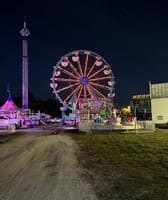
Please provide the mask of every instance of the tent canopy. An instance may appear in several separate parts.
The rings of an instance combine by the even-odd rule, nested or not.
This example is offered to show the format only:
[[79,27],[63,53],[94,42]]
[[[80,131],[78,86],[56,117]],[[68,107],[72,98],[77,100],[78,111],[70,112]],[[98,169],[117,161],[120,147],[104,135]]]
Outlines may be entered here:
[[20,110],[20,109],[14,102],[11,96],[9,96],[6,102],[0,107],[0,111],[8,112],[12,112]]

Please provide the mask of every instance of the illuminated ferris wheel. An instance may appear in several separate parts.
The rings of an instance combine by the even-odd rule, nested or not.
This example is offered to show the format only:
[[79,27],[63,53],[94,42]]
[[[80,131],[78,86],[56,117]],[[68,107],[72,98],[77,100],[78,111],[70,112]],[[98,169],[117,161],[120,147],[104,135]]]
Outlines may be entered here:
[[93,52],[86,50],[77,50],[67,54],[60,59],[57,64],[53,68],[53,72],[51,80],[50,86],[53,90],[53,92],[58,100],[64,105],[73,97],[75,96],[75,103],[78,104],[80,98],[95,98],[93,97],[102,98],[108,98],[106,97],[112,98],[114,95],[113,90],[114,92],[114,85],[115,83],[113,74],[110,65],[99,55]]

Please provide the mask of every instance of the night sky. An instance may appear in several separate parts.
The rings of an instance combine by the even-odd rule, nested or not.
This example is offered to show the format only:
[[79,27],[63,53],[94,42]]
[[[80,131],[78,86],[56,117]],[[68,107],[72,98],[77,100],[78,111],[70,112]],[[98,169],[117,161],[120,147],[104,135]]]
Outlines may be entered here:
[[13,97],[21,95],[22,83],[22,41],[19,32],[23,27],[24,16],[26,16],[27,26],[31,33],[29,37],[29,91],[33,92],[37,98],[46,99],[55,97],[49,85],[53,70],[52,66],[54,66],[62,56],[74,50],[81,49],[89,50],[100,54],[111,66],[116,81],[115,92],[116,93],[115,102],[121,105],[129,103],[131,95],[138,94],[148,93],[149,81],[155,82],[168,82],[168,12],[167,14],[168,4],[163,1],[132,1],[120,0],[116,1],[104,0],[67,1],[63,0],[38,1],[38,3],[31,1],[9,1],[1,2],[0,9],[0,83],[0,101],[4,101],[7,97],[6,87],[9,82]]

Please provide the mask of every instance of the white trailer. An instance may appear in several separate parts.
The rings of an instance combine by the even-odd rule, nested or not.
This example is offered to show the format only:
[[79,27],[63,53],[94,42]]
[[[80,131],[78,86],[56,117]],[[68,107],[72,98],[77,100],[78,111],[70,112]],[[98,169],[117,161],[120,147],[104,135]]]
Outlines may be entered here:
[[152,119],[155,124],[167,124],[168,126],[168,83],[159,83],[153,84],[149,83],[150,89],[151,107]]
[[152,119],[155,124],[168,124],[168,98],[158,98],[156,99],[151,99],[152,116]]

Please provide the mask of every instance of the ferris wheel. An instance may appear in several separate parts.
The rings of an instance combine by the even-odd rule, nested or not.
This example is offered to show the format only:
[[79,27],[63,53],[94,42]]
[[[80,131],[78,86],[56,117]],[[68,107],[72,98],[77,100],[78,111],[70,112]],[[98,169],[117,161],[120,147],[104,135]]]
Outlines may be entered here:
[[73,97],[75,96],[75,103],[78,104],[80,98],[95,98],[93,97],[101,98],[105,98],[109,97],[110,98],[114,97],[114,85],[115,83],[113,74],[110,65],[99,55],[93,52],[86,50],[77,50],[67,54],[63,56],[53,68],[53,72],[51,80],[50,86],[53,90],[53,92],[58,100],[64,105]]

